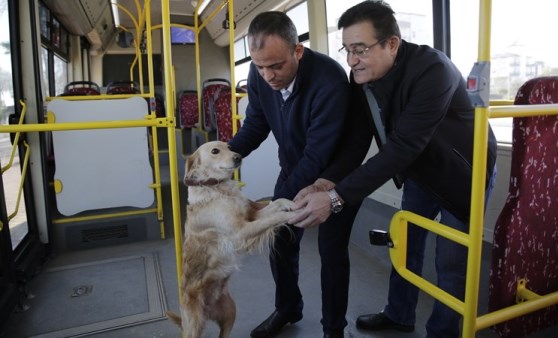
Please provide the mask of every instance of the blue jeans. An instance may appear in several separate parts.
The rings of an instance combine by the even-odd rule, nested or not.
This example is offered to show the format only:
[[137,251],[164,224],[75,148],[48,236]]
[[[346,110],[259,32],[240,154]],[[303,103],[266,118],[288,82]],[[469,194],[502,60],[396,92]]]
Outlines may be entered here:
[[[437,236],[436,240],[435,265],[437,276],[437,286],[461,300],[464,300],[467,256],[467,248],[453,241]],[[406,325],[414,325],[416,318],[415,312],[418,298],[419,289],[403,278],[392,268],[388,298],[388,303],[383,311],[386,316],[395,322]],[[402,209],[407,210],[433,220],[439,213],[442,216],[439,222],[468,234],[469,226],[455,217],[434,200],[431,194],[424,191],[412,181],[408,179],[404,183],[402,203]],[[461,315],[442,303],[436,300],[431,314],[426,325],[427,337],[440,337],[447,338],[460,336],[459,325]],[[409,223],[408,230],[407,259],[407,268],[420,276],[422,271],[426,239],[429,231]],[[495,168],[485,195],[485,207],[495,182],[496,172]]]

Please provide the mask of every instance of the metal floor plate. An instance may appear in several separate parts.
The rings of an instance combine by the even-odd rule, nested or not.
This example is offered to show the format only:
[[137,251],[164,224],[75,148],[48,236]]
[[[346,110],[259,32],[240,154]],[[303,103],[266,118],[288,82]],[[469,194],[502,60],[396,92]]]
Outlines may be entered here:
[[46,270],[31,283],[42,285],[37,290],[49,290],[49,294],[37,294],[30,302],[32,307],[28,312],[18,314],[23,317],[17,322],[24,326],[20,332],[32,337],[79,337],[121,328],[142,323],[165,319],[166,304],[157,253],[148,253],[144,255],[132,256],[96,261],[84,264],[68,265]]

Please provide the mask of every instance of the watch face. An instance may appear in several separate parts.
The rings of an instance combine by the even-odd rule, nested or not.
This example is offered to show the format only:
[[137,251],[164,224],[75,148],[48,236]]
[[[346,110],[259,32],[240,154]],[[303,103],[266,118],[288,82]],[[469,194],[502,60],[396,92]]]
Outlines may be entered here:
[[334,213],[337,213],[341,211],[343,207],[341,204],[336,204],[338,205],[334,205],[332,208],[332,212]]

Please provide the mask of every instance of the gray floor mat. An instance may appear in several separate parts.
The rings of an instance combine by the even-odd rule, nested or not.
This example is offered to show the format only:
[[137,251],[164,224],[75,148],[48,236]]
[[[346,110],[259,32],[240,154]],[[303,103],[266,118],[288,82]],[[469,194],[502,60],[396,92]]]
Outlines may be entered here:
[[20,327],[18,331],[28,337],[78,337],[157,320],[165,319],[166,304],[157,253],[148,253],[144,255],[132,256],[96,261],[84,264],[68,265],[47,270],[35,279],[30,289],[49,290],[48,294],[37,293],[29,302],[32,306],[30,310],[16,315],[21,317],[16,321]]

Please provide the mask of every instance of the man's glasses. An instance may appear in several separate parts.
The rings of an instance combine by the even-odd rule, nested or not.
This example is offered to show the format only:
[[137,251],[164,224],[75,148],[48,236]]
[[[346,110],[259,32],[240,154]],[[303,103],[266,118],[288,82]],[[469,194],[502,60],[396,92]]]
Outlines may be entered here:
[[337,51],[349,57],[351,53],[352,54],[357,57],[360,58],[365,57],[368,51],[377,45],[382,43],[388,39],[382,39],[373,44],[369,46],[367,46],[357,47],[351,50],[347,50],[345,46],[342,47]]

